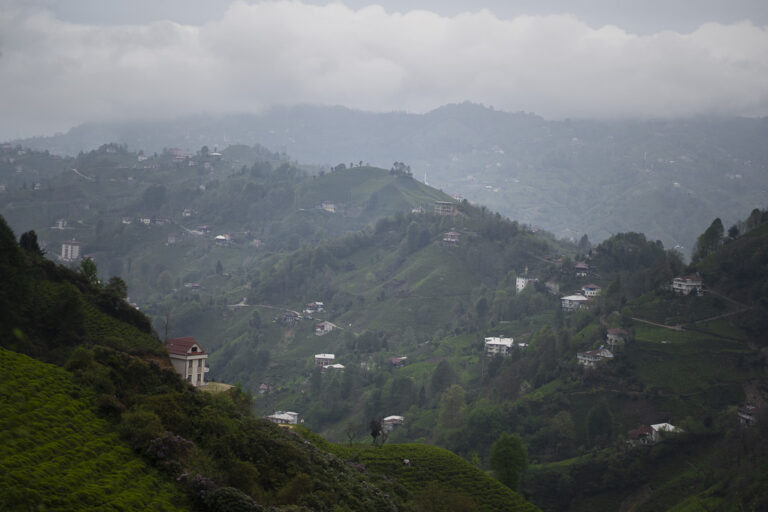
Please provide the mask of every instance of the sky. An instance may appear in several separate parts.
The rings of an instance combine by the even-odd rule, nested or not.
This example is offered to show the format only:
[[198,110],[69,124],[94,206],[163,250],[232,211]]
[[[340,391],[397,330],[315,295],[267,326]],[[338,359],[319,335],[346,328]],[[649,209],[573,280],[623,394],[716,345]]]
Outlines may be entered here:
[[200,113],[257,112],[272,105],[308,104],[341,105],[362,110],[425,112],[447,103],[471,101],[503,110],[532,112],[548,118],[648,118],[711,115],[768,116],[768,3],[764,0],[509,0],[431,0],[347,1],[103,0],[0,0],[0,140],[55,133],[84,122],[171,118]]

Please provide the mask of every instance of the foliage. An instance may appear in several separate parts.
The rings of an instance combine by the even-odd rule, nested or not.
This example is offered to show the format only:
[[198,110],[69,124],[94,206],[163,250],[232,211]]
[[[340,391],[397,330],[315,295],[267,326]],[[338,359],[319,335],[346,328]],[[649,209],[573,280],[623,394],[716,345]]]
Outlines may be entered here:
[[519,436],[514,435],[504,432],[491,447],[490,458],[490,465],[497,479],[510,488],[517,491],[520,487],[521,480],[528,464],[526,450]]

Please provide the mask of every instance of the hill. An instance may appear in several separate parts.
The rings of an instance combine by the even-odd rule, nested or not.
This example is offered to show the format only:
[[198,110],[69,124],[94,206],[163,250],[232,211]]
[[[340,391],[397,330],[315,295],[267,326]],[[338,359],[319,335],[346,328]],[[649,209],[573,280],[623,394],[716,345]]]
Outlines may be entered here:
[[[4,314],[0,322],[0,341],[3,359],[0,386],[4,417],[0,424],[8,441],[0,452],[6,486],[0,493],[2,503],[12,510],[26,505],[57,510],[144,508],[215,511],[232,510],[295,510],[296,505],[317,510],[426,510],[414,491],[375,470],[362,471],[343,459],[311,445],[292,432],[250,415],[251,397],[238,387],[219,393],[204,393],[184,383],[171,368],[161,344],[148,330],[148,320],[125,303],[117,278],[102,286],[85,265],[77,272],[56,265],[43,258],[34,233],[24,233],[20,248],[4,220],[0,219],[0,279],[16,286],[0,290]],[[502,509],[531,511],[532,507],[511,491],[500,497]],[[443,468],[435,467],[422,474],[426,482],[441,482]],[[22,351],[64,366],[64,370],[34,360],[13,351]],[[477,505],[467,492],[454,491],[473,511]],[[463,477],[468,481],[488,478],[475,468]]]
[[135,150],[156,151],[184,143],[188,152],[204,145],[258,142],[303,161],[329,167],[360,160],[387,167],[394,158],[410,163],[417,177],[427,176],[431,184],[489,207],[513,219],[551,231],[559,237],[579,238],[585,232],[592,241],[601,241],[615,233],[631,231],[646,233],[652,240],[661,239],[667,247],[681,246],[688,256],[698,233],[717,215],[732,223],[752,208],[765,206],[767,153],[763,144],[768,126],[765,119],[707,118],[668,120],[545,120],[533,114],[504,112],[468,103],[444,106],[422,115],[400,113],[368,113],[336,107],[309,107],[276,108],[259,115],[205,116],[160,123],[117,123],[79,126],[59,136],[21,141],[24,145],[70,155],[98,147],[106,140],[127,144]]

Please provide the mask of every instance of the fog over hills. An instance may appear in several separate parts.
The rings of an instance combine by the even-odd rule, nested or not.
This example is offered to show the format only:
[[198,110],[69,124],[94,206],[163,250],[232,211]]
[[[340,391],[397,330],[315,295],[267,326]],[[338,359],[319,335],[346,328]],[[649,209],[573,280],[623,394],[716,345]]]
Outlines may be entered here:
[[70,155],[114,141],[151,154],[173,146],[191,153],[204,145],[222,148],[232,144],[259,144],[288,155],[291,159],[328,168],[339,163],[363,162],[388,168],[394,160],[411,165],[415,177],[446,191],[488,206],[513,219],[554,232],[557,236],[578,239],[585,233],[595,242],[621,231],[640,231],[689,256],[694,234],[703,230],[714,217],[722,217],[725,223],[734,222],[756,207],[764,207],[768,191],[768,151],[764,143],[768,134],[767,119],[704,117],[674,120],[546,120],[531,113],[509,113],[470,103],[446,105],[425,114],[366,112],[339,107],[296,106],[271,109],[262,114],[203,115],[162,122],[87,123],[58,136],[21,140],[22,145]]

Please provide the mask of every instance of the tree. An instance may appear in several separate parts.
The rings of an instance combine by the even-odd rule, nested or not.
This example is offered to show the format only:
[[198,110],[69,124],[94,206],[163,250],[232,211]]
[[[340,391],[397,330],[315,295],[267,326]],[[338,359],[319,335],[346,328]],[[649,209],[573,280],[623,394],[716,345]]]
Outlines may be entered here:
[[491,447],[490,458],[490,465],[497,479],[502,483],[513,490],[517,491],[519,489],[522,477],[528,465],[527,452],[519,436],[504,432]]
[[112,276],[109,280],[105,290],[111,294],[121,299],[125,299],[127,296],[127,286],[124,280],[117,276]]
[[588,413],[586,421],[588,440],[589,444],[593,446],[605,445],[612,435],[613,427],[613,417],[608,406],[605,402],[601,402],[591,409]]
[[443,426],[447,428],[461,428],[465,423],[464,418],[466,406],[465,397],[465,391],[461,386],[454,384],[444,393],[441,401],[440,412],[440,421]]
[[220,260],[217,260],[215,271],[217,275],[222,275],[223,273],[223,266]]
[[90,258],[82,258],[80,266],[80,273],[86,277],[91,284],[99,286],[97,264]]
[[43,256],[46,253],[39,247],[37,235],[35,231],[31,230],[22,234],[20,238],[19,244],[21,248],[27,251]]
[[382,433],[382,425],[379,419],[374,418],[370,420],[369,425],[370,434],[372,438],[372,444],[376,444],[377,439]]
[[704,258],[710,254],[716,251],[718,247],[722,244],[724,237],[724,227],[720,218],[716,218],[703,234],[699,236],[695,245],[691,261],[696,262]]
[[446,389],[454,381],[454,372],[449,362],[443,359],[438,365],[433,374],[431,380],[431,392],[434,397]]

